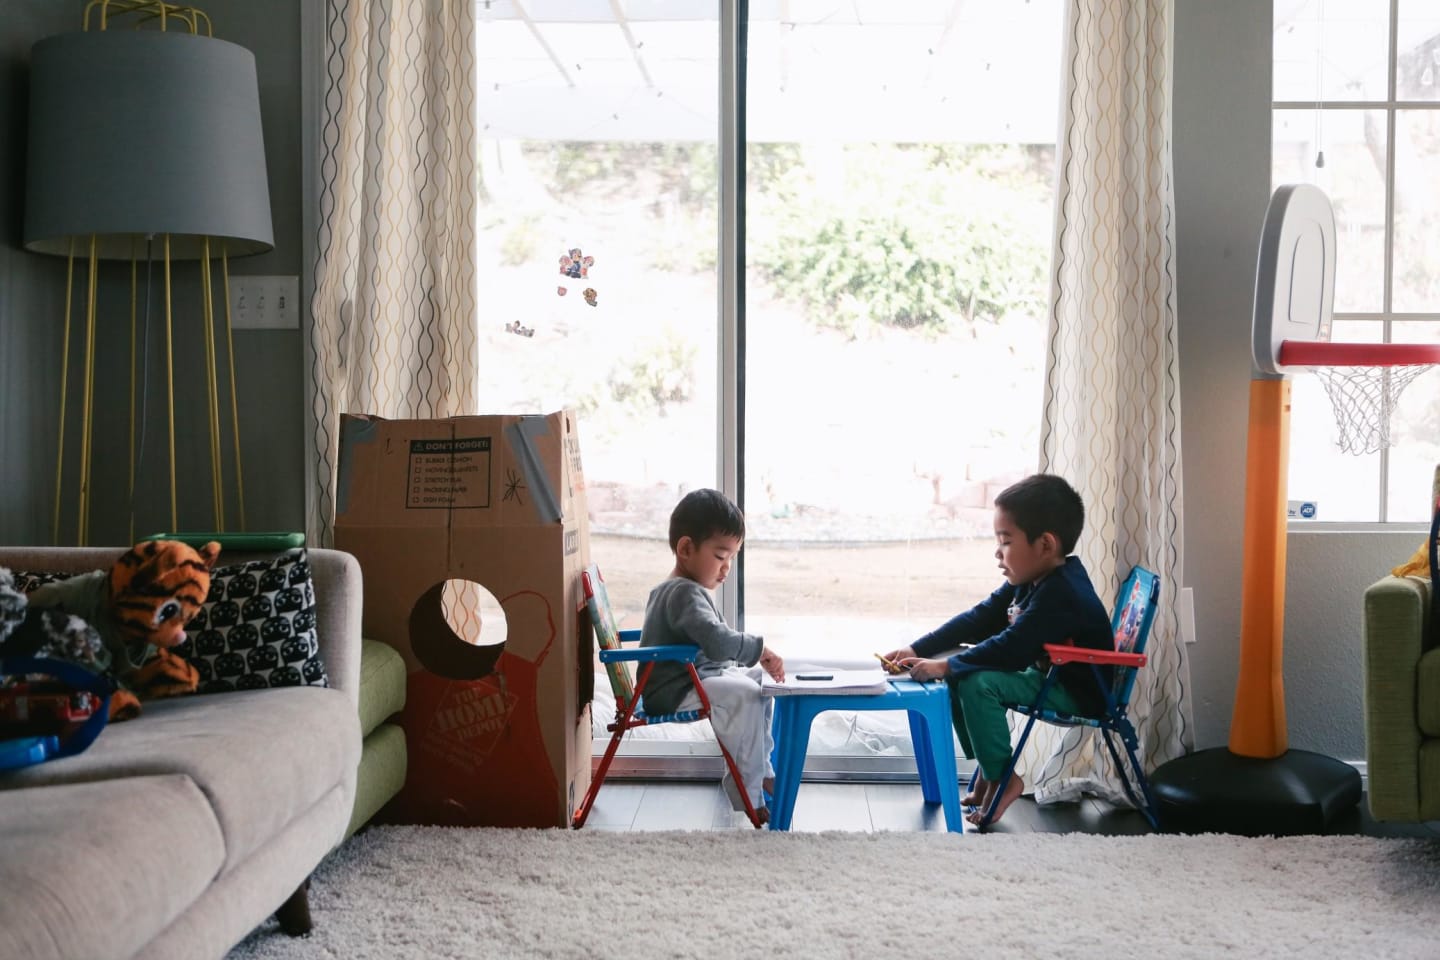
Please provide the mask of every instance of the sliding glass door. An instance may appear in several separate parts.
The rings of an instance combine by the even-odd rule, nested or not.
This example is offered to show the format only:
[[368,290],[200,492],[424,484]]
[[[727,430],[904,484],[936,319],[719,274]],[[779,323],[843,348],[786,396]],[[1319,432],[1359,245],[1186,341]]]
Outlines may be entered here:
[[[592,556],[604,573],[623,626],[638,626],[648,590],[672,567],[665,536],[670,508],[687,489],[719,485],[744,504],[750,529],[737,586],[721,599],[732,617],[792,659],[858,660],[913,638],[989,592],[997,582],[988,505],[1002,485],[1035,468],[1048,279],[1062,2],[813,2],[479,0],[477,131],[480,142],[481,413],[577,409],[589,498]],[[900,716],[835,717],[811,754],[872,758],[910,752]],[[661,727],[663,740],[638,738],[627,754],[670,758],[716,755],[707,725]],[[599,680],[595,710],[600,737],[613,702]],[[726,154],[743,157],[743,174],[726,179]]]
[[[568,407],[577,411],[590,514],[591,555],[604,574],[621,628],[639,627],[648,590],[673,567],[667,541],[668,514],[683,491],[717,484],[720,467],[717,427],[719,415],[719,2],[621,3],[480,1],[477,31],[477,134],[480,146],[480,412],[531,413]],[[598,737],[614,711],[603,669],[596,669],[595,712]],[[687,732],[701,753],[716,752],[707,723]]]
[[[751,532],[744,563],[746,623],[792,659],[873,663],[873,653],[905,645],[986,595],[998,584],[990,504],[1002,486],[1035,469],[1046,323],[1060,55],[1060,3],[854,3],[836,1],[750,8],[747,80],[744,490]],[[904,714],[867,713],[821,717],[809,755],[883,756],[911,752]]]
[[482,3],[477,38],[477,126],[480,143],[480,409],[485,412],[536,412],[568,406],[578,411],[591,517],[592,553],[602,566],[627,628],[636,624],[648,588],[671,568],[664,534],[672,502],[686,489],[715,483],[717,464],[718,3],[649,4],[672,8],[666,18],[615,18],[607,3]]

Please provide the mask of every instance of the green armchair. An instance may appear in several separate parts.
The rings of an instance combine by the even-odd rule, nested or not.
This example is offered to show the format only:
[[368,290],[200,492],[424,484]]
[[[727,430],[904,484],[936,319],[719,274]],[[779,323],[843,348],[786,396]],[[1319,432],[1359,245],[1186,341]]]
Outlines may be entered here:
[[1429,537],[1416,555],[1365,591],[1363,628],[1364,700],[1369,804],[1373,818],[1380,821],[1440,821],[1440,648],[1440,603],[1434,594],[1440,581],[1434,566],[1440,535],[1440,467],[1436,465],[1429,502],[1434,514]]
[[1364,702],[1369,808],[1377,821],[1417,821],[1440,820],[1440,652],[1431,629],[1431,584],[1420,578],[1387,576],[1365,590],[1363,633]]

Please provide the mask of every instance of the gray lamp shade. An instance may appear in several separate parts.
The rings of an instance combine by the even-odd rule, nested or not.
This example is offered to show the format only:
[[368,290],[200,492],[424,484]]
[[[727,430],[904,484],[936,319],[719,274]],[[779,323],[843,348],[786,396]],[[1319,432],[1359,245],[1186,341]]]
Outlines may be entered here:
[[[274,248],[255,62],[249,50],[221,40],[179,32],[109,30],[55,35],[33,45],[32,56],[24,243],[28,250],[65,256],[74,237],[76,254],[88,254],[89,235],[97,234],[97,255],[106,259],[129,259],[146,235],[171,235],[171,257],[190,260],[202,256],[201,238],[223,241],[230,256],[264,252]],[[212,243],[212,256],[219,256],[219,243]]]

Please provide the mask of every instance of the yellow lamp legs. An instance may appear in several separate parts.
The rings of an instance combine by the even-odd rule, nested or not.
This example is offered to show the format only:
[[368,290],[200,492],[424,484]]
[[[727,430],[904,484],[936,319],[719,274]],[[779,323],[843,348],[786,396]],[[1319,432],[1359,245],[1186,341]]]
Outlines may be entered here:
[[167,396],[169,488],[170,496],[170,531],[179,530],[175,468],[175,436],[172,326],[172,291],[170,235],[166,234],[164,240],[163,253],[164,261],[165,335]]
[[67,260],[67,267],[61,366],[59,415],[54,507],[52,525],[52,544],[60,544],[60,522],[67,404],[70,333],[74,264],[74,237],[69,240],[69,252]]
[[[97,271],[96,236],[90,236],[87,289],[86,328],[83,367],[80,455],[76,535],[78,544],[85,544],[88,534],[90,458],[91,454]],[[52,524],[52,541],[58,545],[60,541],[60,521],[65,443],[65,425],[67,409],[70,332],[74,275],[74,242],[72,238],[68,255],[64,315],[55,493],[55,503]]]
[[217,532],[225,530],[223,488],[221,470],[221,447],[219,431],[219,411],[213,294],[210,254],[210,242],[208,237],[203,240],[203,255],[201,260],[202,298],[202,309],[206,366],[207,410],[207,422],[210,434],[210,455],[212,478],[212,504]]
[[229,367],[229,382],[232,411],[232,428],[237,490],[237,501],[240,530],[246,531],[245,502],[241,453],[232,323],[227,251],[222,243],[221,257],[226,344]]
[[1286,509],[1291,385],[1289,379],[1253,379],[1250,386],[1243,552],[1239,675],[1229,741],[1230,752],[1251,758],[1276,758],[1288,750],[1283,681],[1283,640],[1287,547]]
[[128,526],[127,543],[135,543],[134,498],[137,429],[136,390],[137,335],[138,259],[132,251],[130,289],[130,356],[129,379],[129,459],[127,475],[127,486]]
[[[226,531],[218,353],[210,242],[205,238],[200,262],[207,405],[212,481],[214,530]],[[96,237],[90,238],[86,300],[80,438],[76,544],[89,543],[90,483],[92,459],[98,268]],[[177,490],[171,238],[165,234],[163,245],[167,443],[170,511],[169,530],[179,531]],[[52,543],[60,544],[66,437],[66,422],[74,282],[75,244],[72,239],[68,258],[64,312],[54,507],[52,522]],[[233,337],[229,307],[228,261],[223,244],[220,251],[225,312],[225,347],[228,352],[230,401],[240,527],[245,530],[243,473],[241,461]],[[130,537],[134,537],[133,503],[137,463],[136,440],[137,263],[131,258],[130,447],[128,492],[131,504]]]

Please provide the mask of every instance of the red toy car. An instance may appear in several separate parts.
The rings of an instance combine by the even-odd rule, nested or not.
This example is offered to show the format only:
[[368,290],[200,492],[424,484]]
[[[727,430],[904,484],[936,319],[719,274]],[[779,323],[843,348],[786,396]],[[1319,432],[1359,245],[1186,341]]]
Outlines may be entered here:
[[0,688],[0,739],[31,736],[56,735],[68,732],[74,725],[89,720],[101,704],[102,698],[91,691],[79,690],[54,681],[21,682]]

